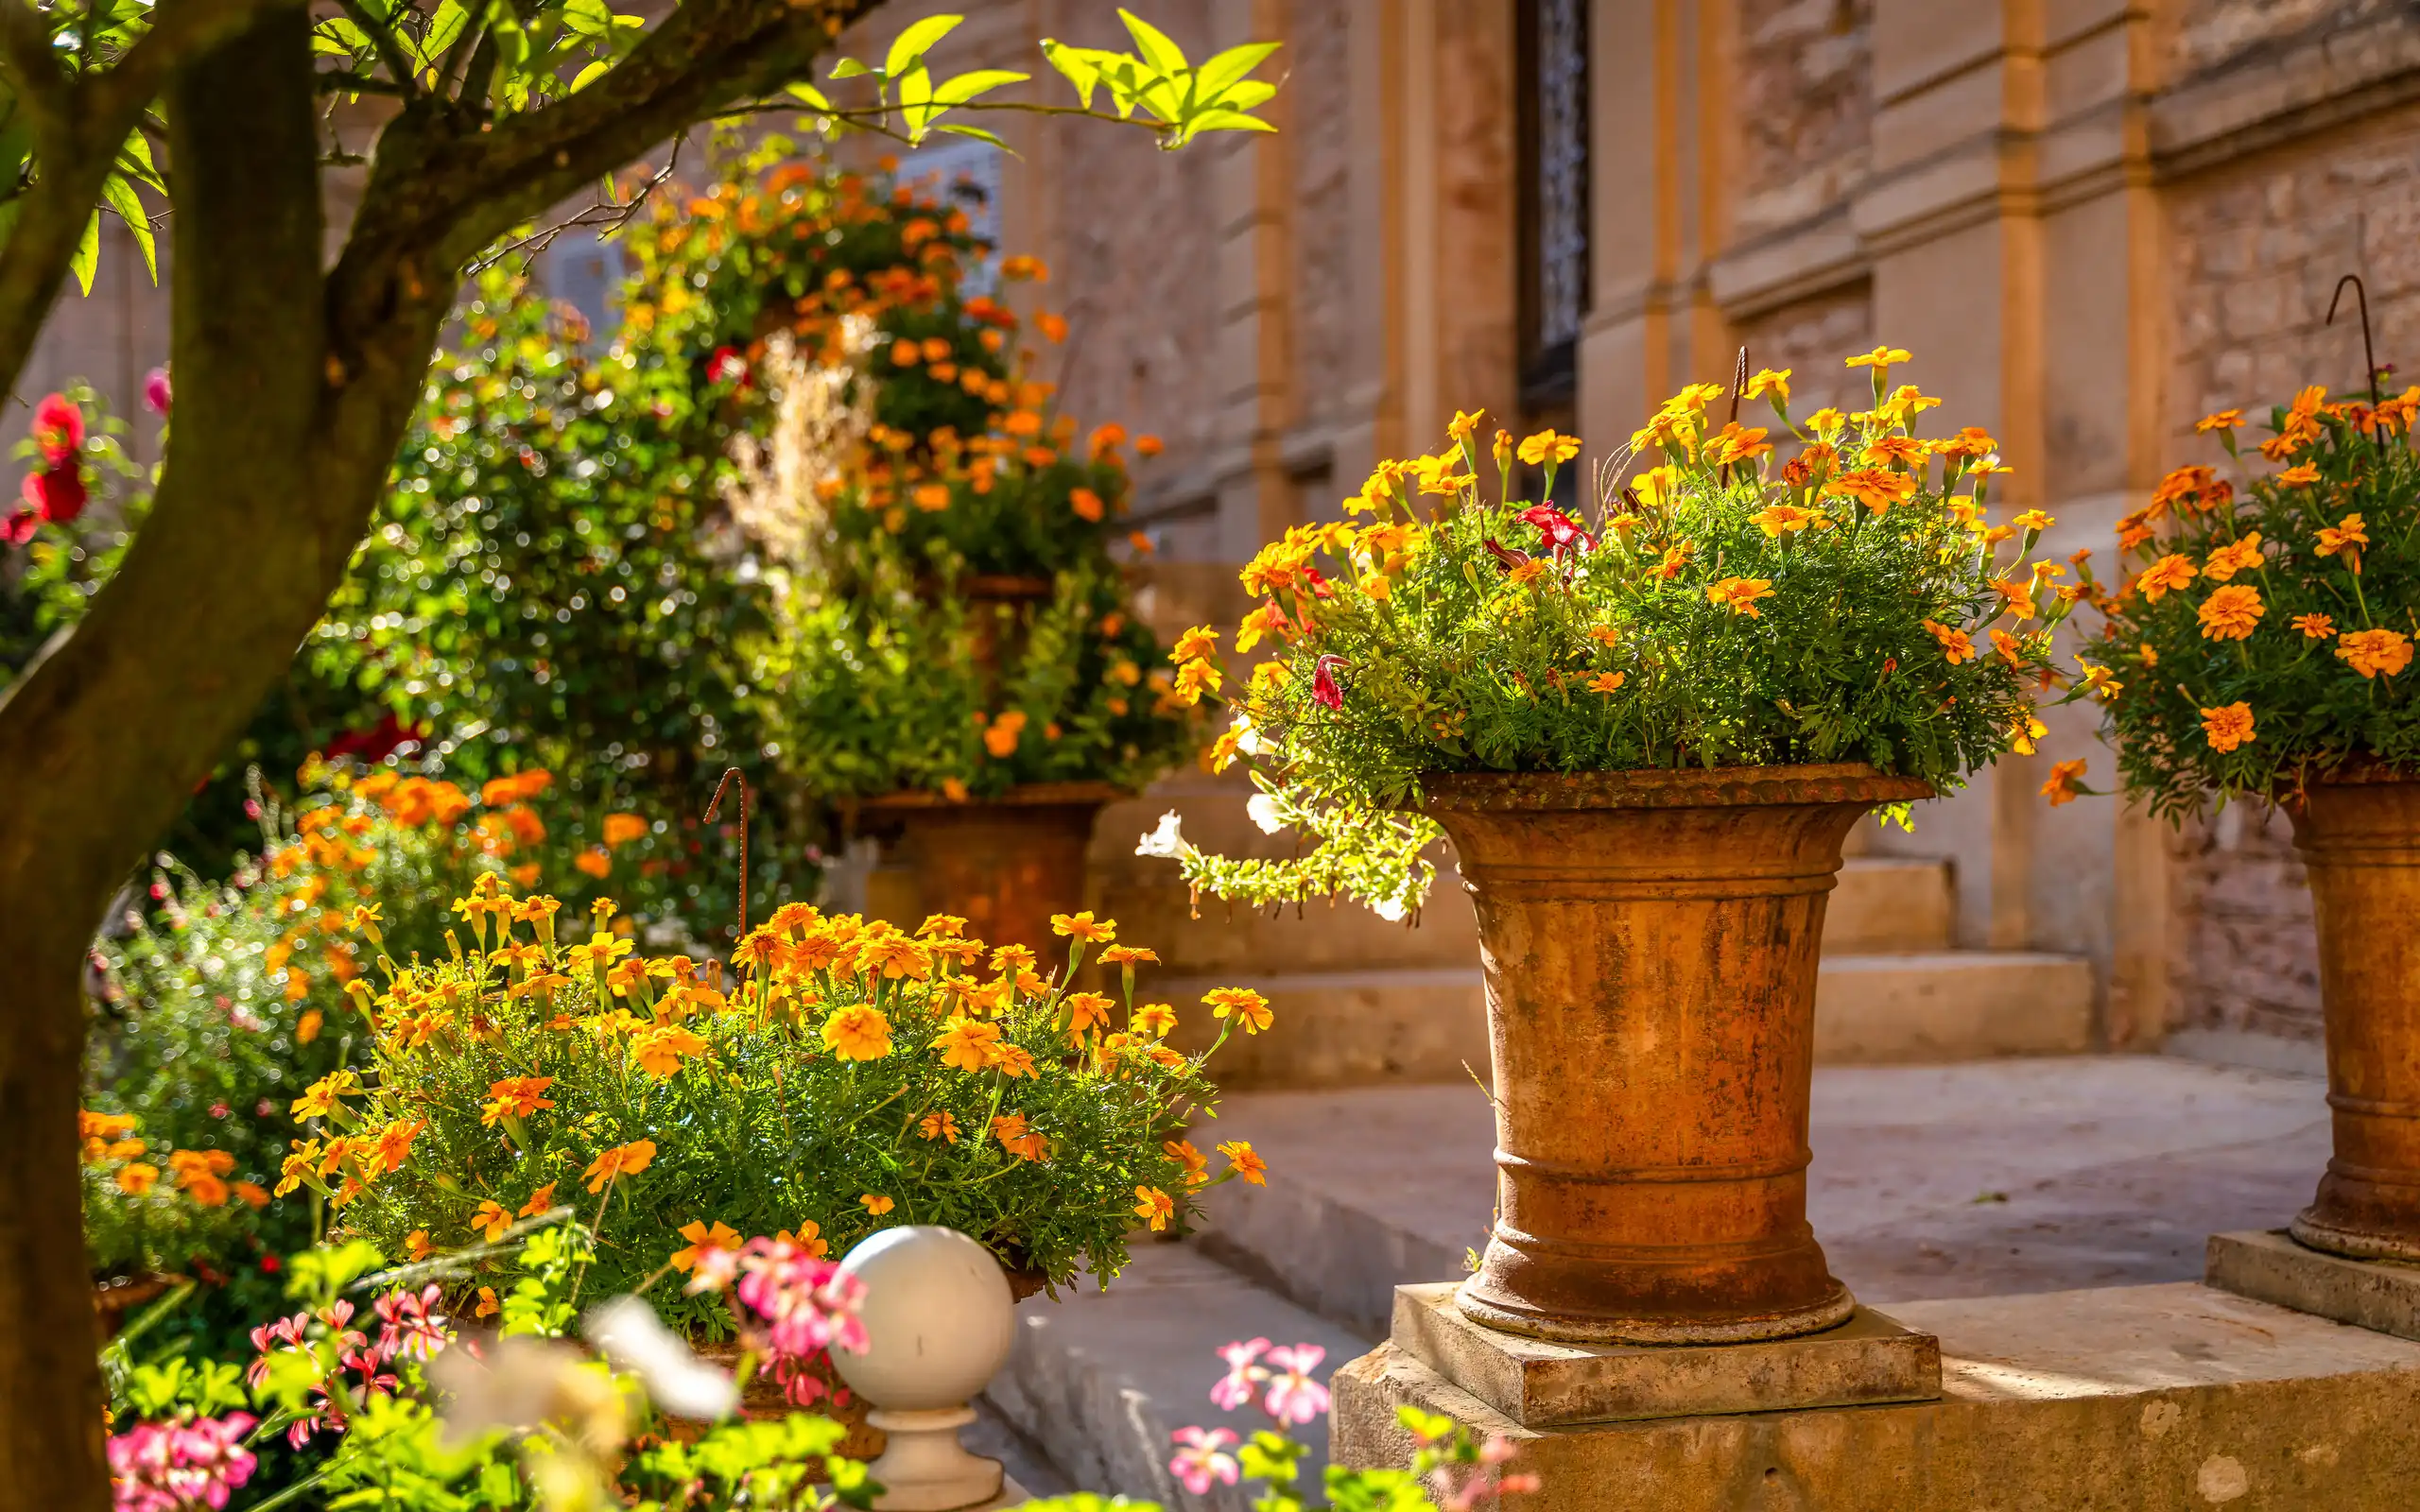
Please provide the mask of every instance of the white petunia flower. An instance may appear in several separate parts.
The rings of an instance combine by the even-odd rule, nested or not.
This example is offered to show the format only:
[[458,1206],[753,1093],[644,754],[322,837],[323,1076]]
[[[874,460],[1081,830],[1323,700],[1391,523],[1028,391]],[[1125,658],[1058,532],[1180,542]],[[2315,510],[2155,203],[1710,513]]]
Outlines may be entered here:
[[1135,854],[1139,856],[1173,859],[1182,859],[1190,849],[1181,834],[1181,815],[1174,810],[1163,815],[1157,829],[1141,836]]

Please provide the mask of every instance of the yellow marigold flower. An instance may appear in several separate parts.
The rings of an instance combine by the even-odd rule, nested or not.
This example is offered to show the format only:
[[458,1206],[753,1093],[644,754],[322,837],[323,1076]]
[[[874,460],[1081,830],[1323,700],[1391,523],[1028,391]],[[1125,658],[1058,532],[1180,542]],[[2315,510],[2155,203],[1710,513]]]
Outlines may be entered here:
[[1828,440],[1837,436],[1846,423],[1846,416],[1836,407],[1825,406],[1808,417],[1807,423],[1810,429]]
[[2204,576],[2212,581],[2226,582],[2238,572],[2254,570],[2262,566],[2261,537],[2257,531],[2251,531],[2239,540],[2212,551],[2202,570]]
[[860,1196],[858,1200],[870,1216],[878,1216],[890,1213],[895,1207],[894,1199],[886,1194],[865,1194]]
[[1250,1035],[1255,1035],[1270,1026],[1273,1015],[1264,997],[1253,989],[1239,988],[1219,988],[1205,994],[1202,1001],[1213,1009],[1214,1017],[1224,1019],[1231,1017]]
[[1229,1158],[1234,1174],[1250,1184],[1266,1186],[1267,1164],[1247,1141],[1233,1141],[1218,1144],[1218,1152]]
[[494,1243],[511,1227],[512,1216],[501,1204],[492,1199],[481,1201],[471,1220],[471,1226],[479,1232],[486,1242]]
[[1770,395],[1785,404],[1789,395],[1788,382],[1793,369],[1766,369],[1760,370],[1750,379],[1743,392],[1744,397],[1751,400]]
[[2217,590],[2198,608],[2197,616],[2204,639],[2242,640],[2250,636],[2266,610],[2256,588],[2249,585],[2231,585]]
[[328,1117],[341,1108],[341,1097],[357,1094],[361,1091],[359,1074],[350,1070],[341,1070],[330,1074],[307,1087],[303,1095],[290,1103],[289,1113],[300,1119]]
[[1483,416],[1483,412],[1464,412],[1457,410],[1447,428],[1449,436],[1457,441],[1466,440],[1474,435]]
[[1070,1031],[1079,1036],[1108,1025],[1113,1000],[1102,994],[1088,991],[1069,993],[1063,1002],[1071,1016]]
[[1102,943],[1114,941],[1115,934],[1115,920],[1096,920],[1094,912],[1087,910],[1072,915],[1052,915],[1050,921],[1053,934],[1091,942]]
[[940,1140],[953,1146],[959,1143],[959,1133],[954,1115],[946,1110],[938,1110],[925,1114],[918,1124],[920,1136],[927,1140]]
[[2056,523],[2055,518],[2039,509],[2030,509],[2017,514],[2010,524],[2020,530],[2042,531],[2051,528]]
[[1846,359],[1845,366],[1852,368],[1872,368],[1886,369],[1893,365],[1911,361],[1911,353],[1904,349],[1896,349],[1886,346],[1878,346],[1870,352]]
[[2292,627],[2300,631],[2307,639],[2317,640],[2327,639],[2335,634],[2335,627],[2331,616],[2322,613],[2306,613],[2295,617],[2291,622]]
[[1727,608],[1735,614],[1761,618],[1761,612],[1754,607],[1757,600],[1772,594],[1772,584],[1770,579],[1735,577],[1724,577],[1704,590],[1709,603]]
[[478,1301],[475,1313],[475,1317],[483,1318],[500,1314],[500,1302],[493,1286],[481,1286],[477,1291]]
[[2080,656],[2077,662],[2084,676],[2082,687],[2106,700],[2114,698],[2122,689],[2123,685],[2116,680],[2110,668],[2086,662]]
[[1967,633],[1927,619],[1922,622],[1925,629],[1934,637],[1943,650],[1946,661],[1953,666],[1973,659],[1977,654],[1970,637]]
[[1000,1032],[996,1025],[977,1020],[960,1017],[951,1019],[941,1035],[932,1041],[931,1047],[941,1051],[942,1063],[946,1066],[974,1074],[989,1068],[992,1050],[999,1041]]
[[135,1161],[121,1167],[115,1177],[116,1184],[129,1194],[140,1196],[151,1191],[156,1184],[160,1175],[158,1168],[147,1162]]
[[821,1042],[843,1061],[870,1061],[883,1058],[891,1053],[890,1023],[879,1010],[868,1005],[852,1005],[838,1009],[825,1019],[821,1031]]
[[1156,1037],[1164,1037],[1177,1023],[1177,1014],[1172,1005],[1165,1004],[1147,1004],[1133,1010],[1130,1025],[1136,1032]]
[[2205,738],[2213,749],[2222,754],[2256,739],[2254,715],[2247,703],[2238,701],[2223,706],[2201,710]]
[[1776,504],[1749,517],[1769,539],[1805,531],[1823,518],[1815,512],[1786,504]]
[[1684,542],[1666,548],[1660,562],[1651,572],[1657,577],[1668,580],[1677,577],[1694,555],[1694,542]]
[[1138,1200],[1133,1210],[1137,1216],[1147,1221],[1152,1231],[1165,1231],[1168,1227],[1174,1213],[1174,1203],[1166,1193],[1155,1187],[1138,1186],[1133,1190]]
[[701,1054],[708,1049],[707,1041],[679,1024],[666,1024],[648,1031],[633,1041],[634,1056],[642,1069],[658,1080],[668,1079],[678,1072],[686,1057]]
[[2358,513],[2344,515],[2337,526],[2321,528],[2317,533],[2317,549],[2320,556],[2332,556],[2343,552],[2354,552],[2358,558],[2357,548],[2369,544],[2363,517]]
[[2196,434],[2204,434],[2214,431],[2232,431],[2239,426],[2242,421],[2243,411],[2239,408],[2228,408],[2217,412],[2204,418],[2195,424]]
[[1585,687],[1604,695],[1609,695],[1620,689],[1626,681],[1626,674],[1618,671],[1594,673],[1585,679]]
[[667,1263],[683,1273],[691,1272],[707,1254],[716,1251],[737,1251],[742,1246],[741,1235],[717,1220],[709,1227],[705,1221],[694,1221],[675,1230],[680,1236],[690,1241],[688,1246],[675,1252]]
[[916,933],[922,938],[958,938],[962,937],[967,920],[961,917],[940,914],[927,915]]
[[2039,792],[2053,807],[2073,801],[2078,795],[2074,784],[2086,771],[2087,762],[2083,759],[2055,763],[2049,777],[2040,787]]
[[1219,632],[1212,627],[1198,626],[1185,629],[1178,639],[1170,654],[1170,662],[1181,662],[1216,654]]
[[1030,1052],[1019,1046],[1002,1041],[990,1046],[988,1057],[989,1067],[999,1071],[1007,1077],[1034,1077],[1038,1074],[1036,1062]]
[[1523,463],[1534,466],[1542,465],[1550,460],[1558,464],[1570,461],[1579,455],[1582,443],[1578,437],[1562,435],[1549,428],[1524,438],[1517,444],[1516,455]]
[[1912,474],[1883,468],[1859,468],[1839,473],[1824,483],[1824,495],[1849,498],[1863,506],[1878,516],[1886,513],[1894,505],[1911,496],[1917,489],[1917,481]]
[[862,971],[892,981],[906,977],[923,981],[930,975],[932,956],[926,946],[885,924],[880,931],[870,930],[859,945],[859,963]]
[[2399,675],[2410,665],[2413,653],[2411,639],[2400,632],[2383,627],[2344,632],[2339,639],[2334,654],[2368,680],[2382,672],[2390,676]]
[[2169,553],[2160,558],[2145,570],[2135,581],[2149,602],[2156,603],[2167,592],[2183,589],[2197,574],[2197,570],[2189,560],[2179,554]]
[[1906,436],[1888,435],[1875,438],[1866,444],[1863,450],[1863,459],[1870,464],[1878,461],[1894,468],[1912,471],[1923,467],[1930,452],[1929,444]]
[[603,1151],[585,1170],[586,1190],[593,1194],[601,1192],[606,1184],[623,1175],[637,1175],[648,1167],[658,1150],[654,1141],[643,1139]]
[[2029,710],[2016,716],[2012,725],[2011,737],[2012,749],[2018,754],[2030,755],[2035,753],[2036,744],[2047,732],[2047,727]]
[[1719,466],[1742,462],[1772,453],[1772,447],[1765,438],[1768,433],[1764,427],[1741,427],[1735,421],[1726,424],[1723,430],[1708,440],[1704,455],[1708,463]]

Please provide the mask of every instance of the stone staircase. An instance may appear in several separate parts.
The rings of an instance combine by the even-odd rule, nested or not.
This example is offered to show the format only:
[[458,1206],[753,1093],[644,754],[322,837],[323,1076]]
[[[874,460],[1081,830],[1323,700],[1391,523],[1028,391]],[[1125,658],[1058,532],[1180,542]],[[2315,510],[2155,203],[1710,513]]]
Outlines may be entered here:
[[[1817,1072],[1808,1209],[1835,1271],[1870,1304],[2181,1280],[2199,1277],[2205,1234],[2272,1226],[2305,1201],[2330,1147],[2321,1083],[2158,1057],[2006,1059],[1955,1066],[1831,1067]],[[1209,1227],[1180,1243],[1142,1242],[1114,1287],[1022,1303],[1018,1345],[985,1403],[1075,1486],[1194,1508],[1243,1512],[1244,1487],[1192,1498],[1167,1472],[1170,1433],[1190,1423],[1253,1432],[1256,1415],[1221,1413],[1207,1400],[1222,1343],[1257,1336],[1325,1349],[1322,1375],[1382,1339],[1396,1284],[1459,1279],[1492,1221],[1492,1112],[1478,1089],[1466,1085],[1249,1093],[1226,1099],[1216,1138],[1250,1138],[1272,1166],[1266,1188],[1229,1183],[1208,1194]]]
[[[1271,1000],[1277,1022],[1271,1033],[1228,1044],[1216,1068],[1222,1087],[1276,1089],[1459,1080],[1486,1074],[1488,1045],[1476,926],[1447,856],[1419,925],[1387,923],[1357,905],[1318,903],[1271,915],[1202,900],[1199,919],[1172,863],[1133,855],[1135,840],[1171,808],[1183,814],[1187,839],[1226,854],[1278,858],[1293,853],[1293,836],[1262,834],[1243,812],[1251,789],[1238,780],[1188,771],[1162,782],[1146,797],[1106,809],[1094,833],[1090,902],[1119,923],[1121,938],[1156,948],[1165,965],[1142,983],[1151,996],[1186,1008],[1211,986],[1253,986]],[[1949,863],[1858,853],[1849,857],[1828,906],[1816,1020],[1818,1058],[1838,1063],[1923,1062],[2083,1052],[2094,1044],[2095,991],[2090,964],[2077,957],[1955,948]],[[1200,1044],[1215,1025],[1190,1022],[1178,1038]]]

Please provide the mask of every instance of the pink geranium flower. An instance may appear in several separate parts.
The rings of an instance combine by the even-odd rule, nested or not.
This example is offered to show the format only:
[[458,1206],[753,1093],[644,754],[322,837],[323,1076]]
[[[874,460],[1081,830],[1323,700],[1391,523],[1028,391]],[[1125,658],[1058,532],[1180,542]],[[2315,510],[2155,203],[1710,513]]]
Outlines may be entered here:
[[1237,1442],[1237,1435],[1224,1428],[1208,1430],[1196,1426],[1177,1429],[1171,1436],[1180,1447],[1167,1468],[1193,1496],[1205,1495],[1214,1482],[1230,1486],[1237,1484],[1239,1469],[1237,1459],[1224,1451]]
[[1258,1383],[1268,1378],[1269,1371],[1254,1364],[1270,1347],[1270,1341],[1264,1337],[1256,1337],[1249,1341],[1231,1342],[1218,1351],[1228,1366],[1228,1374],[1211,1389],[1210,1399],[1222,1409],[1231,1411],[1252,1401]]
[[1262,1409],[1280,1424],[1302,1424],[1310,1422],[1328,1410],[1331,1401],[1328,1389],[1310,1376],[1325,1356],[1323,1348],[1308,1344],[1271,1349],[1266,1356],[1270,1368],[1268,1388]]
[[384,1326],[378,1349],[389,1358],[408,1358],[424,1363],[446,1347],[452,1336],[446,1327],[448,1319],[432,1312],[442,1297],[441,1287],[431,1282],[417,1296],[400,1288],[378,1299],[373,1308]]
[[224,1509],[233,1492],[250,1481],[257,1461],[243,1441],[258,1419],[240,1411],[218,1418],[200,1418],[182,1424],[142,1423],[107,1442],[115,1512],[188,1512],[195,1508]]

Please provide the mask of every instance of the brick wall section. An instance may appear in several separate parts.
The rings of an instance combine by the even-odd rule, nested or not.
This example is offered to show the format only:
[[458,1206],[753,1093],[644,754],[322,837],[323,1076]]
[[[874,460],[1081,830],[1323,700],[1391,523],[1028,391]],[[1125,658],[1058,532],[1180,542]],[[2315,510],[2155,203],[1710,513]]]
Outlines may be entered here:
[[[1737,336],[1748,349],[1752,369],[1772,369],[1792,370],[1790,414],[1801,421],[1828,404],[1851,412],[1871,406],[1872,395],[1867,370],[1845,368],[1846,356],[1870,350],[1879,339],[1874,332],[1870,284],[1859,284],[1792,303],[1738,324]],[[1771,414],[1760,403],[1744,423],[1772,425]]]
[[2169,59],[2173,77],[2220,68],[2253,52],[2363,23],[2395,9],[2409,9],[2399,0],[2187,0],[2177,9],[2170,35]]
[[1739,132],[1737,233],[1742,241],[1841,203],[1866,176],[1872,109],[1869,39],[1873,0],[1741,0],[1738,20],[1738,77],[1735,110]]
[[2171,901],[2178,925],[2169,936],[2171,1001],[2177,1005],[2172,1027],[2242,1030],[2303,1040],[2319,1040],[2322,1024],[2311,901],[2285,816],[2256,804],[2239,803],[2169,834]]

